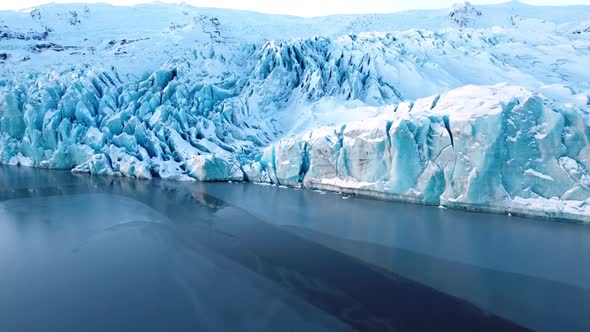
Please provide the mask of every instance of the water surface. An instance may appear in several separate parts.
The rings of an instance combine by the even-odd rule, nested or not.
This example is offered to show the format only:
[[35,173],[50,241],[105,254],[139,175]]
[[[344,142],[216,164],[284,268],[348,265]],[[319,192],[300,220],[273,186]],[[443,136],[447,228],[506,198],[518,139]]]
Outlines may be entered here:
[[590,290],[587,284],[590,279],[590,229],[583,225],[466,212],[356,198],[327,193],[238,183],[182,183],[157,180],[145,181],[22,168],[0,167],[0,331],[391,331],[442,330],[479,331],[556,330],[579,331],[590,330]]

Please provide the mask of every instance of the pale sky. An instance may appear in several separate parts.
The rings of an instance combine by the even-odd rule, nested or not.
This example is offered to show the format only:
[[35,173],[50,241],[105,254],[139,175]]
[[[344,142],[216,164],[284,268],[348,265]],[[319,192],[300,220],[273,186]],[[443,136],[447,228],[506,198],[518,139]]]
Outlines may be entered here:
[[[386,13],[412,9],[439,8],[448,8],[458,0],[185,0],[185,2],[195,6],[241,9],[269,13],[303,16],[317,16],[334,14],[373,13]],[[47,0],[0,0],[0,9],[22,9],[50,2],[67,3],[75,2],[82,3],[104,2],[119,5],[128,5],[151,2],[150,0]],[[534,5],[564,5],[585,4],[590,5],[590,0],[524,0],[523,2]],[[508,0],[471,0],[472,4],[485,4],[506,2]],[[162,2],[180,3],[182,0],[162,0]]]

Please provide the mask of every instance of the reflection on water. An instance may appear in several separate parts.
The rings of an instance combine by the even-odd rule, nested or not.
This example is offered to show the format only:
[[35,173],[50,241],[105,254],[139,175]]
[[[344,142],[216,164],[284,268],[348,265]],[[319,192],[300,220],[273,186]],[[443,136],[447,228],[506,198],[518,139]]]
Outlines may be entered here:
[[186,183],[75,175],[65,172],[2,167],[0,175],[0,331],[50,330],[67,331],[94,330],[245,331],[343,331],[351,329],[364,331],[425,330],[520,330],[521,326],[538,330],[588,330],[589,291],[584,282],[590,276],[586,262],[590,253],[587,227],[525,220],[358,199],[345,200],[336,195],[244,184]]
[[213,212],[217,212],[217,211],[226,207],[229,207],[230,205],[222,200],[215,197],[207,194],[203,192],[195,191],[193,193],[192,191],[192,196],[200,203],[207,207]]

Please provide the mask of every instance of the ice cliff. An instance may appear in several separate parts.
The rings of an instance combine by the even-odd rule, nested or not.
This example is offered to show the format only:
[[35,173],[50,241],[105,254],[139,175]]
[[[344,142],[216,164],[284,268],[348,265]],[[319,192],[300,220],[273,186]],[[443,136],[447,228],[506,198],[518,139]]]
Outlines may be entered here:
[[[590,117],[590,38],[583,33],[590,7],[539,9],[514,2],[502,5],[474,7],[467,3],[447,11],[306,19],[158,4],[136,7],[138,16],[173,20],[172,24],[147,26],[135,24],[126,31],[103,24],[127,13],[128,7],[87,6],[61,13],[65,7],[54,5],[26,12],[1,12],[0,61],[0,163],[149,179],[154,177],[192,181],[251,181],[329,190],[454,208],[590,221]],[[414,27],[400,24],[408,14],[417,18]]]
[[[480,211],[505,212],[587,220],[590,209],[590,179],[588,172],[590,161],[588,106],[578,107],[576,103],[560,104],[523,88],[500,85],[496,86],[468,86],[452,90],[442,95],[418,100],[414,103],[402,103],[397,108],[372,119],[348,123],[341,126],[320,128],[303,135],[283,139],[266,148],[260,160],[260,166],[250,168],[250,177],[260,178],[258,169],[274,183],[350,193],[368,196]],[[579,102],[583,105],[587,96],[578,96]]]

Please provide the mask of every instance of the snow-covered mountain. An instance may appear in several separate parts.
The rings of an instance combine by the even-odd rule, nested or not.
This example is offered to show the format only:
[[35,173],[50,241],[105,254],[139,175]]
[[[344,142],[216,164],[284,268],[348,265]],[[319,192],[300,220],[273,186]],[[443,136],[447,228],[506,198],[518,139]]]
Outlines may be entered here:
[[78,172],[185,180],[242,180],[330,190],[454,207],[590,220],[590,133],[588,113],[590,109],[590,6],[562,7],[535,7],[516,2],[478,7],[465,2],[446,10],[415,11],[384,15],[353,15],[304,18],[166,4],[117,7],[106,5],[48,5],[26,11],[0,12],[0,163],[71,169]]

